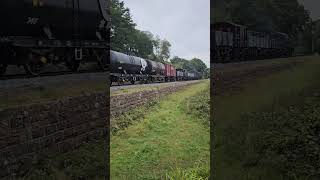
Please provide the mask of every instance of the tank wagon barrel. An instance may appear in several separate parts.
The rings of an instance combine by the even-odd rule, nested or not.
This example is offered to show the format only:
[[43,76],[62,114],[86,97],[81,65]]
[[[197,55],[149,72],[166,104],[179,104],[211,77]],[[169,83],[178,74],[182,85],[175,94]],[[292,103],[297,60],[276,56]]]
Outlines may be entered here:
[[0,31],[0,51],[3,58],[0,59],[0,67],[2,67],[0,71],[3,74],[7,65],[14,65],[23,66],[28,74],[37,75],[41,72],[42,67],[50,63],[52,64],[65,63],[68,68],[73,71],[77,71],[80,63],[91,61],[97,62],[103,70],[107,70],[109,62],[105,52],[108,48],[106,39],[109,35],[108,27],[109,17],[107,1],[103,0],[25,0],[21,1],[15,0],[0,0],[0,20],[6,26],[1,26]]
[[167,82],[176,81],[193,80],[201,78],[194,72],[189,72],[183,69],[176,69],[173,65],[169,64],[165,64],[142,58],[129,55],[111,50],[110,53],[111,80],[111,84],[115,82],[121,85],[125,82],[130,82],[133,84],[138,81],[143,83],[158,82]]

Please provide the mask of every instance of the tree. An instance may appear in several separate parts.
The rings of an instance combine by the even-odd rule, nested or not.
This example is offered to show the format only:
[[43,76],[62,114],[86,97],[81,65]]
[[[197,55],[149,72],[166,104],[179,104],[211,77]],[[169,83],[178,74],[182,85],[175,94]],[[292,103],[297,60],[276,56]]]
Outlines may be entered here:
[[143,58],[147,58],[153,54],[154,48],[154,41],[153,36],[151,32],[141,31],[136,29],[136,25],[133,21],[129,9],[125,7],[124,1],[116,0],[111,0],[110,13],[111,11],[111,25],[110,29],[111,49],[128,54],[138,56]]
[[154,51],[154,60],[160,62],[168,62],[168,61],[170,57],[170,53],[171,43],[167,40],[166,39],[162,40],[157,36],[154,40],[154,46],[155,50]]
[[173,57],[170,61],[176,68],[183,68],[184,63],[187,63],[187,60],[180,58],[177,56]]
[[153,51],[153,43],[152,34],[149,32],[142,31],[138,30],[136,30],[134,40],[135,40],[134,44],[133,42],[134,50],[132,53],[137,56],[144,58],[148,58],[151,53],[152,55]]
[[298,32],[302,31],[305,27],[311,20],[308,12],[304,8],[303,6],[299,4],[297,0],[233,0],[216,0],[215,5],[213,11],[216,17],[212,17],[214,21],[232,21],[236,23],[244,25],[254,30],[261,31],[278,31],[286,33],[290,35],[290,37],[296,37]]
[[119,1],[120,0],[111,0],[110,12],[111,14],[110,38],[111,42],[111,48],[114,50],[124,52],[128,52],[132,50],[133,46],[132,47],[133,41],[132,34],[134,33],[136,24],[132,20],[130,12],[128,8],[125,8],[124,3]]
[[200,59],[197,58],[193,58],[190,62],[190,63],[195,70],[203,74],[207,68],[206,64]]
[[180,68],[185,69],[192,72],[198,72],[202,74],[203,77],[207,72],[206,72],[208,68],[202,60],[197,58],[193,58],[192,60],[188,60],[175,56],[170,60],[173,65],[177,68]]

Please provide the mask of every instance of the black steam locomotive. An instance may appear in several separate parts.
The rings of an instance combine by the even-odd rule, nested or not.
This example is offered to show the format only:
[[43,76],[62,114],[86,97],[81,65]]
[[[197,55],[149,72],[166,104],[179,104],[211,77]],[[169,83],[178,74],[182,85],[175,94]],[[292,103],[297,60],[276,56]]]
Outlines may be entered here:
[[211,34],[215,36],[215,46],[213,54],[214,58],[214,63],[223,63],[239,61],[244,60],[251,60],[264,59],[286,57],[292,56],[293,50],[290,44],[290,40],[287,34],[282,33],[278,32],[259,32],[248,29],[247,27],[229,22],[215,22],[211,28],[212,32]]
[[92,61],[96,61],[102,69],[107,69],[109,62],[107,56],[108,45],[105,39],[109,37],[108,24],[108,5],[107,0],[0,0],[0,21],[2,24],[0,30],[0,52],[1,56],[0,63],[0,75],[4,73],[8,65],[12,65],[23,66],[26,72],[32,75],[39,75],[43,66],[49,63],[56,64],[61,63],[65,63],[68,68],[73,71],[77,70],[81,62]]

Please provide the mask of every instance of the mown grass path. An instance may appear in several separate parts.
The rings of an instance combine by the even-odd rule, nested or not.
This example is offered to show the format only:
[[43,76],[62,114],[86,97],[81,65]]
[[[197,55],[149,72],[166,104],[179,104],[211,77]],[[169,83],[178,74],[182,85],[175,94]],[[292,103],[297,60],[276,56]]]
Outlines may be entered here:
[[186,98],[194,95],[208,87],[209,81],[205,81],[189,87],[165,98],[149,112],[147,114],[144,119],[139,122],[120,132],[111,138],[111,179],[128,179],[132,180],[139,179],[165,179],[166,173],[173,171],[177,168],[191,168],[197,165],[197,163],[206,164],[209,166],[209,154],[210,142],[209,127],[205,127],[202,123],[195,118],[187,114],[182,110],[183,102]]

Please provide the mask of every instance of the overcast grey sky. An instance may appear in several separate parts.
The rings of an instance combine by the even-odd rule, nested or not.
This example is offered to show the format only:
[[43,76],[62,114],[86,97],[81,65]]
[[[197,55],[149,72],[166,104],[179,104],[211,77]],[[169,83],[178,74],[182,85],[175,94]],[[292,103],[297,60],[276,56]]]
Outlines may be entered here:
[[203,60],[209,68],[210,60],[210,0],[124,0],[125,6],[129,8],[134,21],[137,25],[137,29],[145,31],[149,31],[155,35],[159,35],[161,39],[167,39],[171,44],[171,56],[178,56],[189,60],[195,57]]

